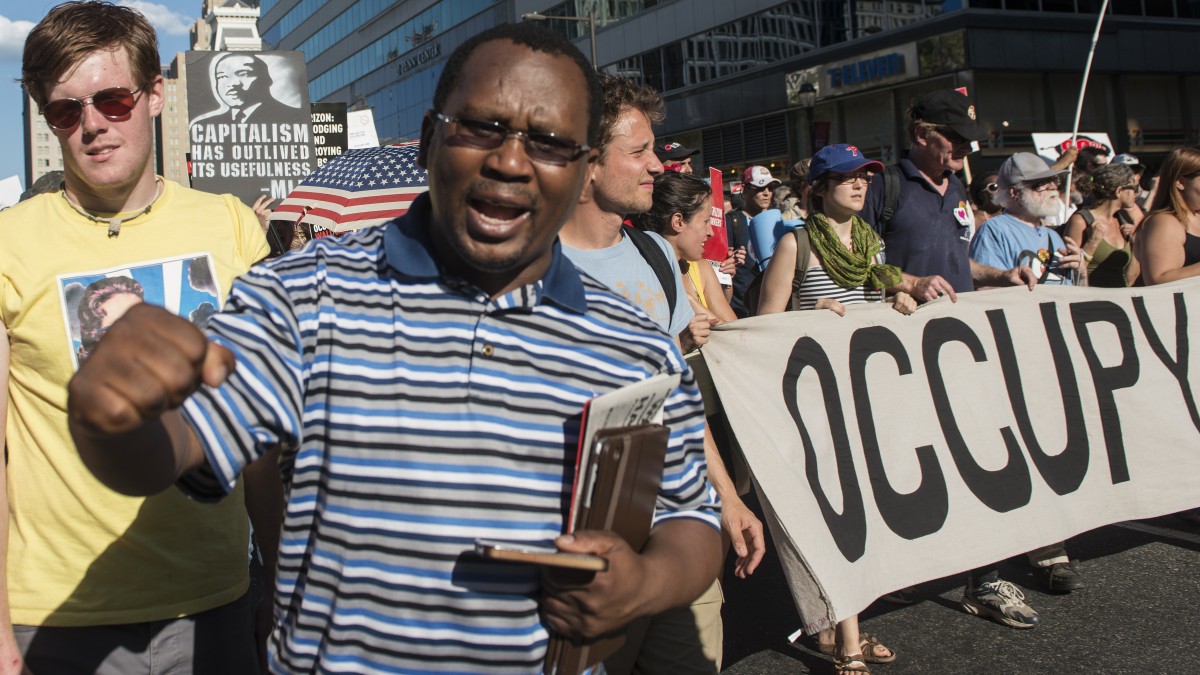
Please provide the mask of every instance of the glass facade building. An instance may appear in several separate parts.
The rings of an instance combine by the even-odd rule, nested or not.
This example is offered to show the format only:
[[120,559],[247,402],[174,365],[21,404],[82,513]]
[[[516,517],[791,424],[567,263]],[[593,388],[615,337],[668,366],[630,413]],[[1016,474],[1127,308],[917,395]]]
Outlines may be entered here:
[[[984,164],[1030,147],[1032,131],[1070,131],[1080,76],[1101,0],[739,0],[385,0],[322,2],[313,0],[263,0],[259,29],[265,40],[281,49],[298,49],[306,54],[311,98],[373,108],[381,141],[416,139],[446,57],[465,39],[497,23],[517,21],[527,12],[561,17],[595,15],[597,60],[603,70],[631,77],[663,91],[669,113],[659,135],[702,150],[701,162],[735,172],[748,163],[774,164],[778,170],[824,143],[852,142],[877,158],[893,162],[905,143],[900,119],[911,98],[938,87],[967,87],[992,138],[981,155]],[[1183,142],[1197,142],[1200,119],[1200,0],[1112,0],[1083,111],[1083,128],[1108,132],[1118,150],[1154,154]],[[585,54],[589,52],[587,22],[552,18],[546,25],[572,38]]]

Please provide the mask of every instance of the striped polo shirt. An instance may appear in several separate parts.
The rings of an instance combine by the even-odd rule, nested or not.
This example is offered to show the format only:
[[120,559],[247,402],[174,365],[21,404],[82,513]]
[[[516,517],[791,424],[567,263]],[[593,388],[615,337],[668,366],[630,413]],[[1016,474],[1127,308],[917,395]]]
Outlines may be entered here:
[[659,373],[683,372],[682,384],[666,401],[665,418],[671,433],[656,519],[695,518],[719,529],[719,506],[707,478],[702,446],[704,418],[695,381],[672,342],[642,312],[571,265],[556,243],[552,263],[542,280],[495,298],[441,270],[430,247],[428,198],[422,196],[405,218],[332,241],[319,239],[304,250],[256,268],[236,282],[225,308],[207,327],[210,338],[235,352],[238,367],[223,386],[201,390],[186,402],[182,412],[202,441],[210,465],[181,479],[181,487],[198,498],[217,498],[230,490],[244,466],[277,444],[283,448],[281,466],[288,493],[276,586],[272,668],[278,672],[539,672],[548,637],[538,614],[539,570],[531,566],[485,561],[472,553],[476,537],[547,544],[564,530],[583,404],[591,397]]

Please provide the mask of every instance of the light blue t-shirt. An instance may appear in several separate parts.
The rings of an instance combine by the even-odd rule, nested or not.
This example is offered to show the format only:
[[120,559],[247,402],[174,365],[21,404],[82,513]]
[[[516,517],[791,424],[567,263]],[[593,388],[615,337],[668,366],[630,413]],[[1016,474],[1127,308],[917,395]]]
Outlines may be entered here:
[[[1053,262],[1054,253],[1065,245],[1058,233],[1048,227],[1031,225],[1008,214],[1001,214],[986,221],[981,225],[970,246],[970,257],[979,263],[1006,270],[1025,264],[1029,265],[1042,283],[1056,285],[1073,285],[1070,270],[1060,270]],[[1042,275],[1048,265],[1050,269]]]
[[682,276],[673,250],[668,242],[656,233],[648,233],[660,247],[675,273],[676,303],[674,314],[670,313],[666,294],[657,276],[627,235],[623,231],[621,242],[611,247],[593,250],[577,249],[564,244],[562,248],[567,257],[582,271],[603,283],[641,309],[671,337],[676,337],[685,329],[694,315],[684,291]]

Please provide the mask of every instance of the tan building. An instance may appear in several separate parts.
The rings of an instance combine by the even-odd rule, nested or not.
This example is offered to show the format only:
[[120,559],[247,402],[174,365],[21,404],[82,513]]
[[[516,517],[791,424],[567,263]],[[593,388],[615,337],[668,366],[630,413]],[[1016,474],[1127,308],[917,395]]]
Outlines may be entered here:
[[187,155],[189,151],[188,128],[188,113],[185,72],[183,67],[185,54],[181,52],[176,55],[169,68],[164,68],[164,106],[156,127],[156,133],[161,141],[157,146],[157,166],[159,173],[168,179],[184,185],[190,184],[187,162]]
[[59,143],[43,117],[38,113],[37,106],[31,97],[25,96],[23,109],[24,125],[25,166],[24,187],[28,190],[39,178],[52,171],[63,169],[63,162]]

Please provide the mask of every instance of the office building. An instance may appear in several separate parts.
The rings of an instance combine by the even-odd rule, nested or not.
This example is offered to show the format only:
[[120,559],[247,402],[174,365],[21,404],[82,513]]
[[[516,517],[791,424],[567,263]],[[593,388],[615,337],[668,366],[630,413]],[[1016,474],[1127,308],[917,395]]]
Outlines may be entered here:
[[[497,0],[361,0],[341,4],[312,0],[262,0],[259,27],[265,41],[282,49],[298,49],[307,55],[311,99],[373,108],[381,141],[415,139],[446,57],[467,37],[498,23],[517,20],[530,11],[552,16],[584,16],[595,8],[597,59],[602,69],[633,77],[663,91],[669,111],[659,137],[702,149],[701,162],[736,173],[748,163],[764,163],[781,172],[788,162],[826,143],[853,142],[873,157],[893,162],[906,145],[902,114],[913,97],[935,88],[967,88],[991,137],[977,162],[994,165],[1016,150],[1032,150],[1031,131],[1070,131],[1082,72],[1100,3],[1092,0],[739,0]],[[1118,150],[1136,152],[1152,162],[1171,148],[1200,140],[1200,4],[1197,0],[1119,0],[1112,3],[1100,39],[1080,129],[1107,132]],[[553,20],[548,25],[569,35],[586,55],[590,49],[586,21]]]

